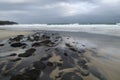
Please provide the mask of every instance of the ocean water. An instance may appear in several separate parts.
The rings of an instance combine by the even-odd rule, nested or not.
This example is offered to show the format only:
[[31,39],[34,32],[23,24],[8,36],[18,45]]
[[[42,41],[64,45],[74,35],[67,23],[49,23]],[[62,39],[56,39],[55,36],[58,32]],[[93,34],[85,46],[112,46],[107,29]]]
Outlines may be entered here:
[[0,26],[0,29],[16,30],[40,30],[55,31],[61,31],[76,32],[86,32],[91,33],[104,34],[109,35],[120,36],[120,25],[115,24],[117,25],[100,24],[94,24],[88,25],[90,24],[84,25],[75,24],[63,25],[54,25],[40,24],[19,24],[17,25],[10,25]]

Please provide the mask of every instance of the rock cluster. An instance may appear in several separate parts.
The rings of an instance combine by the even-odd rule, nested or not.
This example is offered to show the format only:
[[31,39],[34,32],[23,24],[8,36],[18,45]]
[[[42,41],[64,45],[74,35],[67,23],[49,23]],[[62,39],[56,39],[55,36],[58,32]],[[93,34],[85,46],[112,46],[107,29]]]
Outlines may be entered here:
[[[86,80],[85,78],[90,76],[91,73],[95,78],[97,80],[106,80],[106,78],[97,70],[95,71],[87,64],[91,62],[89,61],[88,61],[84,55],[86,51],[86,50],[75,46],[75,40],[72,44],[70,43],[65,41],[63,37],[56,33],[38,32],[28,36],[20,35],[17,36],[9,39],[8,41],[9,47],[14,48],[12,49],[17,48],[22,49],[25,51],[23,52],[17,53],[13,53],[9,55],[9,61],[4,63],[0,63],[0,72],[1,70],[0,76],[5,80]],[[6,68],[5,66],[12,66],[12,68],[6,70]],[[3,78],[5,78],[4,73],[7,73],[8,78],[6,79]],[[69,38],[68,38],[66,39],[71,39]],[[9,65],[8,64],[9,62]]]

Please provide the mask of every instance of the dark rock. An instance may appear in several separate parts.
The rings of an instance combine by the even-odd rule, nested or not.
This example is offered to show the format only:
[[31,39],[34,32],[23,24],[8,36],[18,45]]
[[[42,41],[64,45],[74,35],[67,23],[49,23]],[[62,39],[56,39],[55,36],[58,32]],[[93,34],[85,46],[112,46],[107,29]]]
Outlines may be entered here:
[[39,41],[40,37],[38,36],[34,36],[34,39],[35,41]]
[[53,63],[49,62],[47,62],[47,66],[53,66]]
[[74,43],[75,45],[75,42],[71,42]]
[[37,49],[31,48],[27,50],[26,49],[26,53],[34,53],[36,50]]
[[82,49],[77,52],[79,53],[85,53],[86,51]]
[[66,53],[63,54],[66,56],[68,56],[68,54]]
[[72,72],[68,73],[67,73],[63,75],[61,80],[82,80],[84,79],[80,76],[79,76]]
[[37,80],[37,79],[39,76],[41,72],[42,71],[35,69],[31,69],[33,70],[29,70],[25,73],[22,75],[30,77],[30,80]]
[[0,46],[4,46],[4,44],[0,44]]
[[78,50],[73,46],[67,43],[65,45],[71,50],[75,52]]
[[58,67],[62,66],[62,63],[57,63],[57,66],[60,66]]
[[44,70],[46,66],[43,62],[39,61],[37,61],[33,63],[33,66],[36,68],[34,69]]
[[21,58],[14,58],[16,59],[12,59],[9,61],[15,62],[21,60]]
[[75,52],[77,51],[74,47],[70,47],[69,49]]
[[9,41],[7,42],[10,44],[13,42]]
[[58,78],[61,78],[60,74],[59,76],[55,76],[56,80]]
[[16,37],[8,39],[13,42],[14,41],[18,41],[18,42],[25,37],[23,36],[25,35],[19,35]]
[[26,50],[26,52],[18,55],[20,57],[28,57],[32,55],[33,55],[33,53],[37,50],[33,48]]
[[19,74],[15,76],[12,76],[10,80],[37,80],[37,79],[39,76],[41,72],[42,71],[35,69],[31,69],[33,70],[29,70],[22,74]]
[[36,42],[32,44],[32,47],[38,47],[42,45],[41,42]]
[[3,67],[7,64],[3,63],[0,63],[0,72],[2,72]]
[[12,76],[10,80],[28,80],[29,78],[26,79],[26,77],[25,79],[23,75],[15,75],[17,76]]
[[42,34],[42,39],[50,39],[50,36],[49,36],[45,34],[43,36]]
[[22,49],[25,49],[26,47],[27,46],[22,46]]
[[51,47],[55,45],[55,43],[50,40],[45,40],[40,43],[46,46]]
[[44,51],[49,51],[50,49],[51,48],[47,49]]
[[67,39],[69,39],[68,37]]
[[28,45],[24,43],[16,42],[18,43],[12,43],[11,46],[14,47],[20,47]]
[[53,36],[56,34],[52,33],[52,37]]
[[18,54],[15,53],[13,53],[8,56],[16,56]]
[[82,65],[82,68],[88,70],[88,65]]
[[47,40],[49,39],[43,41],[40,43],[46,44],[48,44],[52,41],[51,40]]
[[80,59],[78,62],[79,65],[82,66],[86,64],[87,63],[84,59]]
[[43,57],[39,60],[41,61],[45,61],[48,60],[51,56],[52,55],[47,55],[49,56]]
[[33,42],[34,40],[32,36],[28,36],[27,39],[29,41]]
[[58,40],[55,40],[56,43]]
[[45,46],[49,46],[50,47],[54,45],[56,43],[51,42],[51,40],[43,40],[45,41],[37,42],[33,43],[32,46],[33,47]]
[[85,47],[84,43],[82,46]]
[[65,45],[68,47],[72,47],[70,44],[66,43]]
[[16,41],[19,41],[24,38],[24,35],[19,35],[13,39]]

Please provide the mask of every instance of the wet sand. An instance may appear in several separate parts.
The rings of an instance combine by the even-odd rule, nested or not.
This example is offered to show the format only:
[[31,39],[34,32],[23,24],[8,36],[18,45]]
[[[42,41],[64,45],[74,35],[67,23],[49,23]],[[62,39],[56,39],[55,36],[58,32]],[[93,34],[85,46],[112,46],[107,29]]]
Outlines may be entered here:
[[[119,64],[120,60],[120,37],[114,36],[103,35],[99,34],[95,34],[89,33],[80,32],[78,33],[75,32],[71,33],[65,33],[65,35],[69,35],[71,37],[75,39],[73,40],[78,40],[80,44],[82,44],[87,45],[85,46],[89,48],[88,49],[85,54],[85,55],[89,60],[90,58],[90,62],[91,62],[89,65],[97,67],[97,69],[99,69],[102,74],[107,77],[107,80],[119,80],[120,78],[119,76],[120,72],[120,62]],[[88,80],[90,80],[89,78]]]
[[[3,34],[1,38],[6,38],[4,42],[0,42],[5,45],[0,45],[0,79],[3,80],[119,80],[120,69],[120,45],[119,40],[120,42],[120,37],[104,35],[87,33],[81,32],[61,32],[53,31],[55,32],[45,31],[37,31],[32,34],[28,35],[27,36],[28,32],[20,32],[16,34],[16,31],[1,31],[0,33],[6,33],[4,37]],[[21,36],[16,36],[19,34]]]

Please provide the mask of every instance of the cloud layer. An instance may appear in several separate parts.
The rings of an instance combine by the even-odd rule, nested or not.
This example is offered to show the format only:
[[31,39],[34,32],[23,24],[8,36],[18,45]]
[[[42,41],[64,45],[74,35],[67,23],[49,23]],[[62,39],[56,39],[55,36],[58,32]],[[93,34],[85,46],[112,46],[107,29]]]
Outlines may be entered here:
[[0,19],[3,20],[11,20],[16,21],[22,23],[115,23],[120,22],[120,0],[0,0]]

